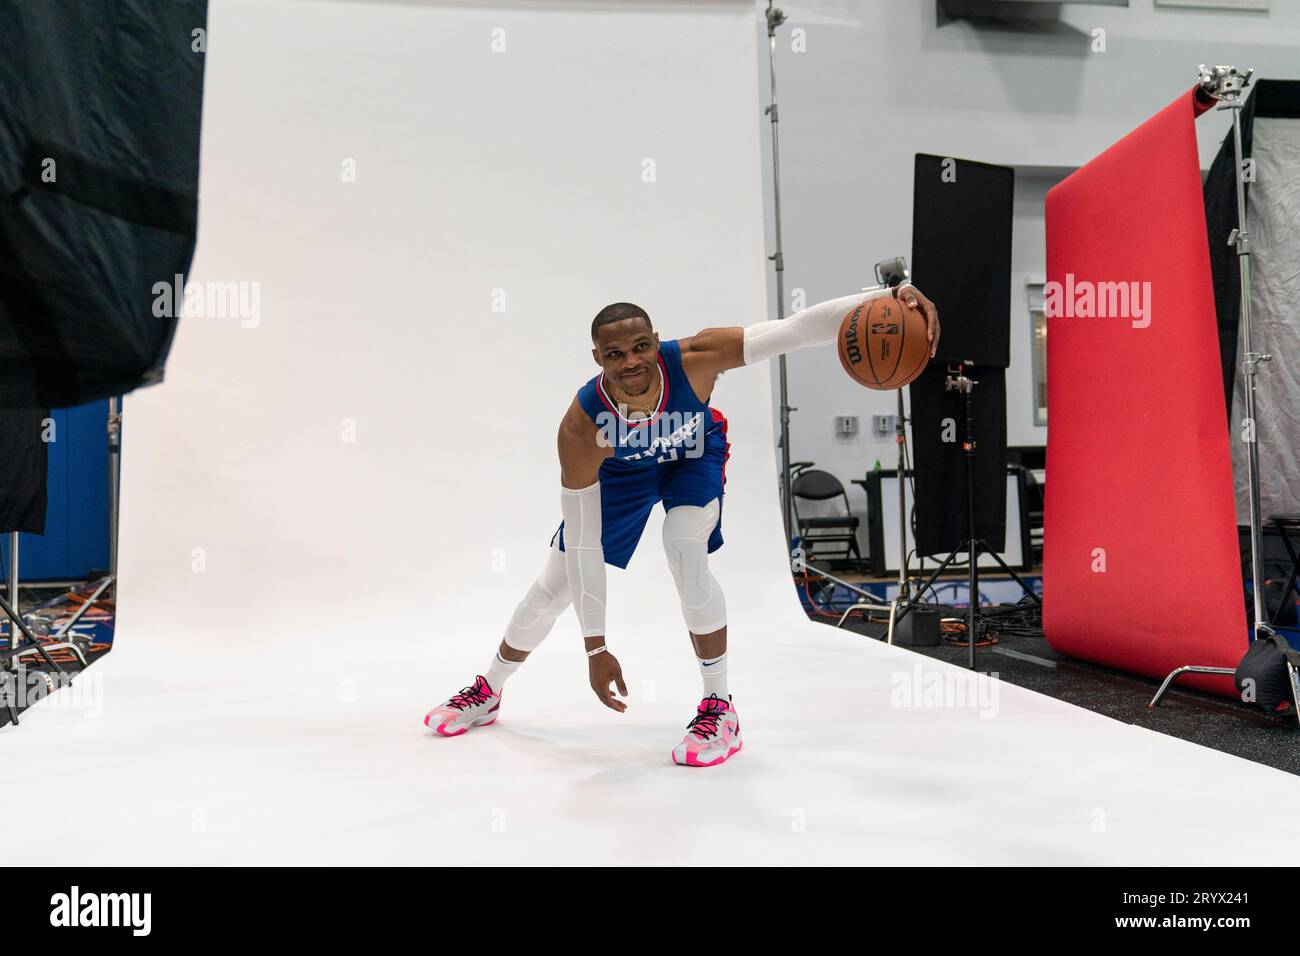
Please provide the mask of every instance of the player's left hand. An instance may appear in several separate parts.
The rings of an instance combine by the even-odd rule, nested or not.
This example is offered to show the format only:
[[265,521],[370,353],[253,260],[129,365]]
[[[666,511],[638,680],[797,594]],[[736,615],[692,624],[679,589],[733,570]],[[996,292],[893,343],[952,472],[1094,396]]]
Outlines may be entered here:
[[893,289],[894,298],[911,308],[921,308],[926,316],[928,339],[931,344],[930,355],[931,359],[936,355],[940,332],[940,327],[937,310],[933,303],[914,286],[910,284],[904,284]]

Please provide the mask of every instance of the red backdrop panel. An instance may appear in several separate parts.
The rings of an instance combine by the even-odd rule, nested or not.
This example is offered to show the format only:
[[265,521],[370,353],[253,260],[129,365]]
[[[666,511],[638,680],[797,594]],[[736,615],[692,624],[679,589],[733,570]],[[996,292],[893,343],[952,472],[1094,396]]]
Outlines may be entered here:
[[[1247,639],[1226,421],[1194,120],[1204,108],[1191,90],[1050,191],[1046,201],[1048,304],[1047,366],[1049,411],[1044,528],[1044,631],[1050,644],[1063,654],[1158,678],[1184,663],[1235,667],[1246,647]],[[1130,292],[1150,292],[1146,318],[1100,284],[1122,282]],[[1237,694],[1228,677],[1183,678],[1184,682],[1227,695]],[[1092,311],[1105,299],[1110,317],[1088,316],[1087,293],[1100,290]],[[1053,304],[1052,282],[1064,290]]]

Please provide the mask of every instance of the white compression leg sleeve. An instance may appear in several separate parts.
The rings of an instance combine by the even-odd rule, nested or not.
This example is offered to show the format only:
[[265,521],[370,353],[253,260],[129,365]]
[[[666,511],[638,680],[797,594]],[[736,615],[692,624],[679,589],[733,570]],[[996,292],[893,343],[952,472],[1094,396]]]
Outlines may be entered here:
[[537,648],[550,632],[557,618],[571,602],[564,554],[560,552],[557,544],[550,548],[542,571],[518,605],[506,629],[504,640],[508,646],[520,651],[531,652]]
[[663,542],[669,565],[679,592],[684,618],[689,631],[695,634],[708,634],[726,626],[726,606],[723,591],[708,567],[708,540],[720,514],[719,500],[715,499],[705,506],[677,506],[667,511],[663,526]]
[[600,636],[605,634],[606,583],[602,536],[600,485],[598,481],[583,489],[562,488],[561,505],[563,514],[566,576],[583,637]]
[[743,352],[745,364],[753,364],[800,348],[828,343],[837,337],[843,317],[866,300],[892,294],[889,288],[880,288],[834,299],[812,305],[785,319],[764,321],[744,328]]

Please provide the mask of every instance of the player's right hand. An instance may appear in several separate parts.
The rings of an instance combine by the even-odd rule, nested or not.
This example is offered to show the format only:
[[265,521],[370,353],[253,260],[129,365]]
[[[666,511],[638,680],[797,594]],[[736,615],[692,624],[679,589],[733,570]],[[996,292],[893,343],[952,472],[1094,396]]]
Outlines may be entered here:
[[628,693],[618,660],[609,651],[604,651],[589,658],[589,674],[590,684],[597,697],[606,706],[620,713],[625,712],[627,703],[616,698],[613,690],[615,686],[620,695],[627,697]]

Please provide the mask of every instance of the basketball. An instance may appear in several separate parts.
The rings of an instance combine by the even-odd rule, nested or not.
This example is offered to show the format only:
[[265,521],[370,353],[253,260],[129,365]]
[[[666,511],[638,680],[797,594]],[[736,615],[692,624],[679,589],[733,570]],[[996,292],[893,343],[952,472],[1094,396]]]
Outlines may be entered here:
[[859,385],[878,390],[893,390],[909,384],[921,373],[928,361],[930,344],[927,338],[927,321],[919,310],[911,309],[891,296],[866,298],[845,316],[841,323],[838,339],[838,353],[843,368]]

